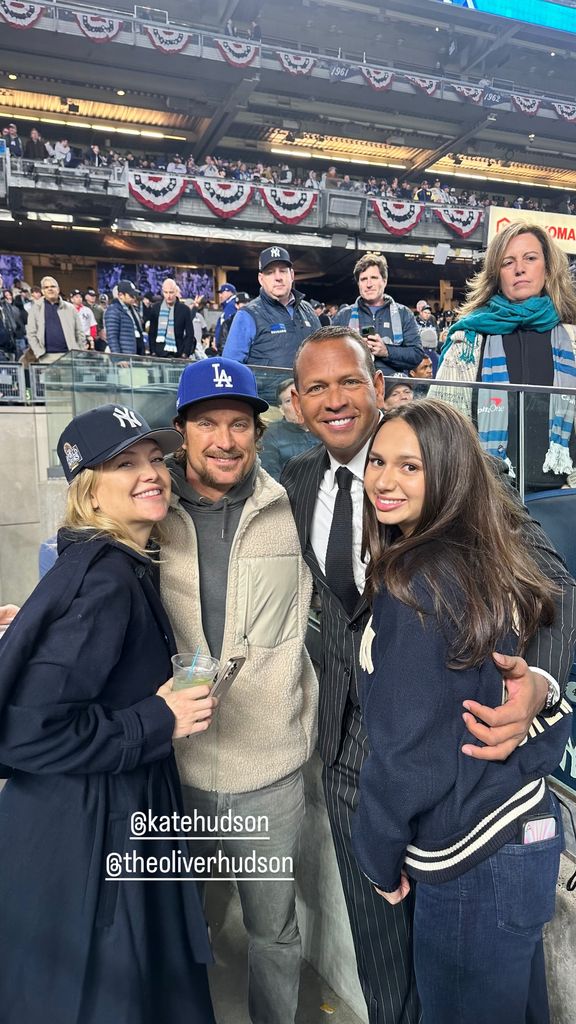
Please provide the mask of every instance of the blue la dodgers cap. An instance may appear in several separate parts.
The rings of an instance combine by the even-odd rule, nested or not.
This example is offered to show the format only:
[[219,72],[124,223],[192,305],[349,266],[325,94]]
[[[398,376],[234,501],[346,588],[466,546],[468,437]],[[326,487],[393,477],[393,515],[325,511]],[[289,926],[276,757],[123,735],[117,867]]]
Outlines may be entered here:
[[269,409],[269,404],[258,396],[256,379],[252,370],[247,366],[234,360],[218,357],[214,357],[189,364],[185,369],[180,379],[177,400],[177,411],[180,412],[189,406],[198,402],[215,399],[236,399],[247,402],[258,412],[264,412]]
[[57,446],[57,453],[68,482],[75,478],[82,470],[100,465],[112,458],[136,442],[145,438],[156,442],[164,454],[170,454],[182,445],[182,435],[173,428],[161,428],[153,430],[141,415],[128,407],[109,404],[78,415],[68,425],[60,436]]
[[235,294],[237,291],[236,287],[230,282],[224,282],[218,290],[219,295],[220,294],[226,291],[228,291]]

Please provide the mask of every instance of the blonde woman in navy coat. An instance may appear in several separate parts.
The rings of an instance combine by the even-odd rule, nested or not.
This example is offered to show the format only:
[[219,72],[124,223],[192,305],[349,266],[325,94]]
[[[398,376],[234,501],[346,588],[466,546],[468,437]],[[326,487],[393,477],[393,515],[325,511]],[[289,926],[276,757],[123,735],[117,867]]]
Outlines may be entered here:
[[[180,435],[171,430],[154,431],[132,410],[109,405],[76,417],[61,436],[57,450],[70,484],[65,526],[59,535],[59,559],[16,616],[0,643],[0,757],[10,777],[0,797],[0,1015],[4,1024],[214,1024],[205,965],[212,961],[204,918],[195,883],[171,879],[184,871],[178,858],[188,853],[185,840],[142,841],[131,823],[134,812],[171,816],[182,808],[171,740],[207,729],[215,703],[205,686],[172,693],[170,656],[176,651],[171,628],[158,596],[150,540],[153,529],[167,513],[171,482],[162,457],[180,445]],[[160,876],[142,858],[174,858],[172,869]]]

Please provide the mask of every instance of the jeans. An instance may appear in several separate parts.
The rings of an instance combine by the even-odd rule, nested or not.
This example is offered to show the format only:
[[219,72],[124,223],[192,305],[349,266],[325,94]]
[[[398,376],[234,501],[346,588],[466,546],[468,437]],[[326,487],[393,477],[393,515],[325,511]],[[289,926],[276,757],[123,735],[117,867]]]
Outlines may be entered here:
[[556,884],[563,841],[560,811],[552,796],[559,834],[554,838],[527,845],[509,843],[480,864],[450,882],[433,885],[417,882],[414,927],[414,950],[416,979],[423,1010],[422,1024],[548,1024],[549,1016],[542,937],[542,927],[554,914]]
[[[274,880],[270,870],[267,878],[247,880],[236,878],[243,914],[243,921],[249,936],[249,1013],[252,1024],[293,1024],[297,1007],[300,975],[301,943],[296,914],[294,881]],[[222,850],[232,858],[245,857],[253,851],[259,856],[292,858],[295,872],[279,871],[282,877],[295,873],[298,855],[300,833],[304,814],[304,787],[302,773],[299,769],[287,777],[260,790],[242,793],[221,793],[204,791],[183,785],[184,811],[192,816],[195,810],[205,816],[221,816],[226,812],[243,816],[265,816],[268,821],[268,839],[256,841],[232,837],[221,840]],[[190,844],[195,855],[214,852],[218,842],[208,836],[205,841],[196,841]]]

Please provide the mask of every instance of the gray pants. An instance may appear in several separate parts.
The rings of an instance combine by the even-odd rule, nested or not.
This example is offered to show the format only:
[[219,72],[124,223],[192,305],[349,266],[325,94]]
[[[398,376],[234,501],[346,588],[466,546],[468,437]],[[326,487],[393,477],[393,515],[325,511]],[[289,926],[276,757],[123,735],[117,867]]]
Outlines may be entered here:
[[[228,811],[245,819],[265,816],[269,829],[255,832],[249,829],[243,833],[247,838],[240,838],[238,832],[219,841],[224,854],[237,861],[235,875],[243,912],[243,921],[249,936],[249,1013],[252,1024],[293,1024],[297,1008],[300,971],[301,943],[296,914],[294,880],[285,880],[296,871],[301,826],[304,815],[304,788],[301,770],[263,789],[242,793],[207,792],[183,785],[184,811],[192,816],[195,811],[209,821],[206,837],[190,844],[194,855],[215,853],[218,842],[213,836],[216,821],[222,822]],[[238,859],[247,857],[254,852],[257,858],[265,858],[270,867],[252,879],[238,869]],[[278,870],[274,858],[290,858],[294,869]],[[216,835],[222,835],[225,829],[218,829]]]

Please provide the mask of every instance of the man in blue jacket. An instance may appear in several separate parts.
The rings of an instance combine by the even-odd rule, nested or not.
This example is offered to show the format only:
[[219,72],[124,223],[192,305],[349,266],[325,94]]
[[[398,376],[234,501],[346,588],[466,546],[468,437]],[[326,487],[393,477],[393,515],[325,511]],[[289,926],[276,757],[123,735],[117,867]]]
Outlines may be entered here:
[[216,324],[215,331],[215,342],[217,351],[221,351],[225,343],[234,317],[238,309],[237,300],[237,291],[235,286],[231,282],[226,282],[220,286],[218,292],[219,298],[222,308],[222,312]]
[[224,357],[253,365],[287,368],[291,367],[296,352],[302,340],[320,327],[320,322],[311,305],[304,300],[304,295],[294,289],[294,271],[289,252],[281,246],[272,245],[261,252],[259,258],[259,273],[260,295],[243,309],[239,310],[234,317],[223,351]]
[[144,355],[144,341],[142,324],[134,306],[139,294],[132,281],[122,279],[118,282],[117,291],[117,297],[106,310],[104,316],[104,324],[106,332],[106,340],[111,353],[122,353],[134,355]]
[[356,263],[353,272],[360,294],[356,302],[341,309],[333,319],[332,324],[340,326],[350,326],[362,334],[374,358],[376,368],[387,375],[399,372],[407,375],[409,371],[420,364],[425,354],[422,348],[419,331],[413,314],[408,308],[395,302],[386,292],[388,277],[388,266],[385,257],[377,253],[368,253]]

